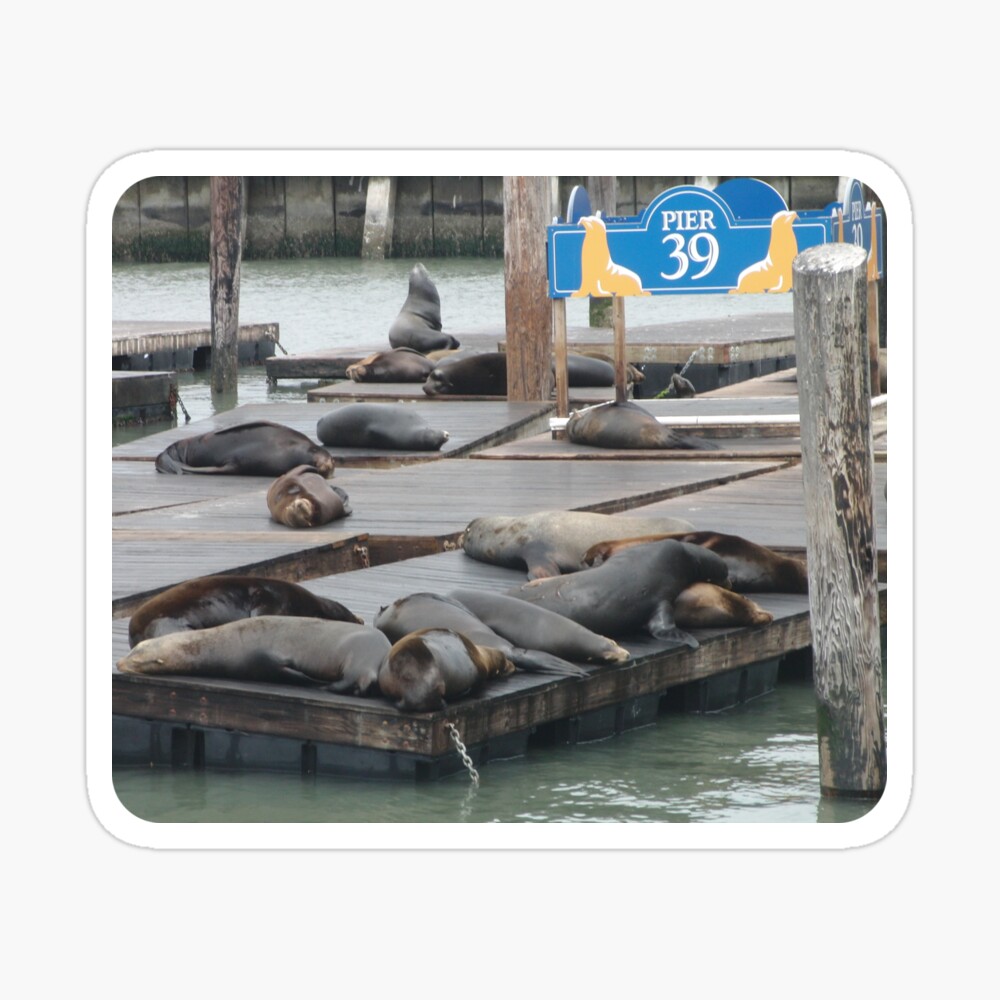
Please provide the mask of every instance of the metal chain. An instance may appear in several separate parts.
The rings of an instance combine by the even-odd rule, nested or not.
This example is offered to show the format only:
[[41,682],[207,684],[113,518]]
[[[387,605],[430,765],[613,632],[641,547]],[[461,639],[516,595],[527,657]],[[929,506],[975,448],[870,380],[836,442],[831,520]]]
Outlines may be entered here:
[[446,722],[445,726],[449,733],[450,738],[455,745],[461,757],[463,762],[468,770],[473,784],[477,787],[479,786],[479,775],[473,764],[459,735],[457,728],[451,722]]

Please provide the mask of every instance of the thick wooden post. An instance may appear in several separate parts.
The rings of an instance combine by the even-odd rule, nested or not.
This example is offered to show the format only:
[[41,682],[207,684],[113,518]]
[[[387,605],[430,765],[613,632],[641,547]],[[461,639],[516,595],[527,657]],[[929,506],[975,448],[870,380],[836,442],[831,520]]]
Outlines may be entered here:
[[[616,177],[586,177],[587,191],[593,213],[600,213],[603,218],[617,214],[617,194]],[[611,299],[607,297],[590,296],[589,301],[589,325],[593,327],[606,328],[612,325],[612,310]]]
[[240,271],[244,223],[243,188],[241,177],[210,177],[210,289],[211,311],[211,393],[235,393],[237,386]]
[[362,240],[361,255],[362,259],[382,260],[391,255],[396,189],[396,179],[392,177],[369,177],[367,190],[365,220]]
[[878,797],[885,788],[886,762],[873,486],[873,469],[867,329],[866,253],[861,246],[837,243],[810,248],[797,256],[793,265],[794,320],[807,529],[807,560],[819,745],[821,794]]
[[546,230],[552,219],[550,180],[546,177],[505,177],[503,178],[505,302],[507,370],[507,392],[509,400],[550,400],[554,382],[552,367],[552,314],[548,291],[546,247]]
[[871,391],[873,396],[880,395],[881,385],[879,332],[878,268],[876,212],[876,205],[874,200],[871,204],[870,249],[867,265],[867,277],[868,311],[867,316]]
[[612,321],[614,345],[615,392],[617,403],[622,403],[626,401],[627,397],[626,333],[625,328],[625,299],[621,296],[613,296],[611,300],[612,304]]

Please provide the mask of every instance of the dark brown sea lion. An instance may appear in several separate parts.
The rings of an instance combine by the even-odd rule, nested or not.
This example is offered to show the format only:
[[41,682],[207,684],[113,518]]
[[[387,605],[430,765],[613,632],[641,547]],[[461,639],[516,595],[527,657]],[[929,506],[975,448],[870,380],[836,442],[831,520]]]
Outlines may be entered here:
[[301,616],[363,624],[363,620],[336,601],[316,595],[301,585],[287,581],[251,576],[210,575],[191,579],[167,589],[143,602],[131,616],[129,624],[129,642],[132,647],[142,640],[180,631],[199,630],[246,618],[261,616]]
[[328,452],[305,435],[287,426],[267,421],[255,421],[197,435],[173,443],[156,457],[155,466],[158,472],[169,473],[227,474],[277,477],[300,465],[310,465],[328,479],[334,473],[334,461]]
[[320,418],[317,425],[317,435],[324,444],[333,447],[348,447],[396,450],[439,451],[449,437],[448,431],[433,429],[409,403],[339,403]]
[[434,711],[446,707],[447,701],[478,692],[492,679],[502,677],[514,672],[516,666],[497,648],[479,646],[462,634],[449,629],[427,628],[406,635],[392,645],[378,673],[378,683],[381,693],[402,711],[419,712]]
[[578,511],[549,510],[520,516],[492,515],[476,518],[468,524],[460,541],[466,554],[480,561],[511,568],[526,569],[529,580],[580,570],[583,556],[591,546],[608,539],[635,537],[639,535],[694,530],[690,522],[674,517],[646,517]]
[[176,632],[143,640],[116,664],[123,673],[205,676],[248,681],[289,682],[306,679],[323,685],[339,693],[375,693],[378,671],[391,645],[381,632],[361,624],[308,617],[271,616],[267,615],[230,622],[190,632]]
[[293,528],[307,528],[320,526],[349,515],[352,511],[347,493],[339,487],[333,485],[312,466],[301,465],[275,480],[267,492],[266,501],[272,520]]
[[673,601],[675,623],[682,628],[700,628],[759,625],[773,622],[773,616],[748,598],[734,591],[709,583],[695,583],[686,588]]
[[442,332],[440,301],[439,294],[426,269],[422,263],[418,263],[410,270],[408,295],[398,315],[390,327],[388,338],[392,348],[409,347],[424,353],[435,350],[456,348],[460,346],[457,338]]
[[457,601],[495,632],[518,647],[543,650],[573,662],[618,663],[631,659],[631,654],[610,638],[595,633],[566,617],[505,594],[467,589],[451,591],[447,596]]
[[731,587],[738,592],[808,593],[808,581],[806,565],[802,560],[782,555],[739,536],[709,531],[676,532],[651,534],[643,537],[625,538],[603,541],[592,546],[582,557],[581,566],[590,567],[599,565],[615,554],[629,547],[670,538],[709,548],[723,558],[729,570]]
[[373,353],[346,368],[346,374],[351,380],[361,383],[386,383],[423,382],[437,363],[416,350],[408,347],[400,347],[393,350]]
[[670,391],[676,398],[693,398],[697,395],[693,383],[676,372],[671,374],[670,385]]
[[506,355],[498,351],[472,355],[438,364],[428,375],[423,387],[424,394],[432,397],[442,395],[482,395],[507,397],[507,374]]
[[627,401],[599,404],[570,414],[565,430],[568,440],[574,443],[595,447],[617,449],[681,449],[714,450],[718,447],[713,443],[697,437],[681,435],[661,424],[652,414],[636,403]]
[[709,549],[670,539],[626,550],[599,566],[561,576],[530,581],[507,593],[564,615],[600,634],[617,637],[645,630],[657,639],[697,647],[697,639],[677,628],[673,603],[679,594],[693,583],[708,582],[726,586],[729,572],[724,561]]
[[586,670],[575,663],[548,652],[545,643],[537,648],[526,648],[516,645],[492,629],[455,598],[424,592],[406,596],[381,609],[374,619],[373,626],[382,631],[394,642],[406,635],[425,627],[444,628],[458,632],[479,646],[501,650],[518,668],[525,671],[574,676],[586,676]]

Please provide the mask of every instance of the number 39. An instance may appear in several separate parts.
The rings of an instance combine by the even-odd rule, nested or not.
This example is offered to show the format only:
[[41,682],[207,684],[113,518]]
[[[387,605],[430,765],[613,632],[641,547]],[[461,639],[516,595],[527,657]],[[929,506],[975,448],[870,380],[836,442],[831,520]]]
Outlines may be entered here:
[[705,265],[697,274],[691,274],[691,280],[702,278],[713,270],[718,260],[719,249],[716,238],[712,234],[700,232],[693,235],[684,250],[685,238],[676,232],[663,237],[662,244],[673,243],[673,250],[669,253],[670,258],[677,261],[677,269],[671,275],[661,271],[661,277],[667,280],[678,280],[687,273],[690,262]]

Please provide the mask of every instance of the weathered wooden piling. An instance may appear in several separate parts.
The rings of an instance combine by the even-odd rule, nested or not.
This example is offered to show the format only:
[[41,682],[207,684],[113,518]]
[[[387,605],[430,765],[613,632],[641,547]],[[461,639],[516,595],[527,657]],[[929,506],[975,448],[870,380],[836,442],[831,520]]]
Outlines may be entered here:
[[212,357],[211,364],[211,387],[213,393],[233,393],[237,386],[240,270],[245,214],[242,177],[210,177],[210,286]]
[[396,194],[396,177],[369,177],[368,182],[365,218],[361,250],[361,259],[382,260],[391,255],[394,222]]
[[504,251],[507,388],[508,399],[512,401],[549,400],[553,389],[552,356],[552,319],[548,291],[546,235],[552,216],[550,179],[546,177],[505,177],[503,181],[504,205]]
[[874,516],[870,373],[868,360],[866,253],[862,247],[842,243],[812,247],[797,256],[793,265],[794,322],[797,359],[803,481],[806,507],[808,572],[822,795],[880,796],[886,783],[886,759]]
[[[616,177],[586,177],[587,187],[592,209],[596,213],[600,213],[602,218],[617,215],[617,188]],[[591,327],[606,328],[612,325],[612,303],[611,298],[591,296],[589,300],[589,323]]]

